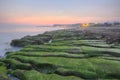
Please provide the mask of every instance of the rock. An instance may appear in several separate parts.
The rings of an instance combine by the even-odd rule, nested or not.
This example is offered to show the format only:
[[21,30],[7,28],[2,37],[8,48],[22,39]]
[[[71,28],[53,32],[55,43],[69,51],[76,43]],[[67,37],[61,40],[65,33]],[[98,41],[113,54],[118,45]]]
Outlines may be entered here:
[[46,43],[44,42],[49,42],[50,39],[51,41],[51,37],[47,35],[41,35],[43,34],[39,35],[41,34],[34,36],[26,36],[20,39],[18,39],[12,40],[11,45],[12,46],[22,47],[28,45],[40,45]]
[[82,52],[80,49],[72,49],[66,52],[69,52],[67,53],[78,54]]

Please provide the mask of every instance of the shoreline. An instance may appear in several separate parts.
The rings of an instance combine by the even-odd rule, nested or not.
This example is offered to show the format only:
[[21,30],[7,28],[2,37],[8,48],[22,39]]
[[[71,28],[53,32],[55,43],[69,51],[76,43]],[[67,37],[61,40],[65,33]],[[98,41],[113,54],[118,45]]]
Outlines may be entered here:
[[[0,38],[1,37],[2,37],[1,40],[1,44],[0,42],[1,46],[0,50],[2,51],[0,51],[1,55],[0,56],[3,57],[5,56],[1,54],[5,53],[4,54],[7,52],[12,51],[14,51],[14,48],[17,48],[17,46],[15,47],[10,45],[12,41],[12,40],[17,39],[19,39],[28,35],[35,36],[33,35],[42,34],[45,32],[30,32],[32,33],[28,32],[27,33],[25,32],[21,32],[15,33],[17,32],[13,33],[15,32],[6,32],[8,33],[4,32],[1,32]],[[2,48],[2,46],[3,46],[3,47]],[[11,50],[11,49],[12,49],[13,50]],[[19,49],[18,48],[18,50],[19,50]]]
[[[12,41],[11,45],[25,47],[21,50],[16,52],[12,52],[8,54],[6,58],[2,59],[0,59],[1,62],[3,67],[6,67],[6,70],[8,70],[9,74],[18,78],[21,80],[27,80],[23,77],[26,76],[27,79],[33,79],[31,80],[38,78],[38,80],[43,76],[46,76],[41,80],[45,79],[56,80],[56,78],[64,79],[69,80],[93,79],[97,79],[99,77],[100,79],[104,78],[108,78],[112,77],[112,79],[117,79],[120,77],[116,75],[120,75],[119,71],[116,74],[116,70],[120,69],[117,69],[120,64],[119,63],[120,46],[108,44],[103,38],[102,40],[103,35],[99,34],[95,34],[90,31],[86,30],[82,31],[77,29],[70,29],[68,30],[60,30],[47,32],[33,36],[26,36],[20,39],[12,40]],[[96,67],[101,73],[106,75],[101,75],[94,70]],[[113,66],[114,68],[114,75],[116,76],[111,76],[109,75],[113,75]],[[108,71],[102,72],[104,69]],[[52,75],[53,79],[50,79]],[[92,66],[90,65],[96,65],[94,66],[90,67]],[[107,67],[104,67],[105,64]],[[108,67],[109,67],[110,70],[108,70]],[[87,69],[87,73],[85,72]],[[110,72],[109,74],[106,72]],[[70,67],[70,69],[67,68]],[[92,74],[95,73],[95,75]],[[18,75],[21,74],[21,76]],[[102,66],[99,65],[104,65]]]

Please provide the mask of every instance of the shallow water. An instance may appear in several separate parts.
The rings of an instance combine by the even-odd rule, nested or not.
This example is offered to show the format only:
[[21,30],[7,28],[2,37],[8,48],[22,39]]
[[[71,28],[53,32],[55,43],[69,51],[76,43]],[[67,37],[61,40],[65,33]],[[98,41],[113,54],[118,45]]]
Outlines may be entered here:
[[59,27],[55,28],[56,27],[37,27],[34,25],[15,25],[11,24],[13,25],[4,24],[0,24],[0,57],[6,56],[5,55],[5,53],[9,51],[16,51],[20,49],[20,48],[10,46],[10,44],[11,40],[16,39],[18,39],[27,35],[35,35],[40,34],[46,31],[58,30],[59,29],[65,29],[62,27],[63,28]]

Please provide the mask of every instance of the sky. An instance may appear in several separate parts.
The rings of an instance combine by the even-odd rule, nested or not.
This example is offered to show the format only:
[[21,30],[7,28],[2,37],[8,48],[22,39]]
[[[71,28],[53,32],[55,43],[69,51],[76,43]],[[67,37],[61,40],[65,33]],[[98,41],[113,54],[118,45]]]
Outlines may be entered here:
[[98,22],[115,21],[120,21],[120,0],[0,0],[0,23],[4,23],[19,24],[64,24],[79,23]]

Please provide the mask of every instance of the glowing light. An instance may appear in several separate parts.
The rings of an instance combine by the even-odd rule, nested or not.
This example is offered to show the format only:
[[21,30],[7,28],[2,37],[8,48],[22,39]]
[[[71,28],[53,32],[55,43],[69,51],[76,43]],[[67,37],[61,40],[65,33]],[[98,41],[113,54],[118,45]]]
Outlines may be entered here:
[[82,26],[83,28],[87,28],[91,25],[88,23],[83,23]]

